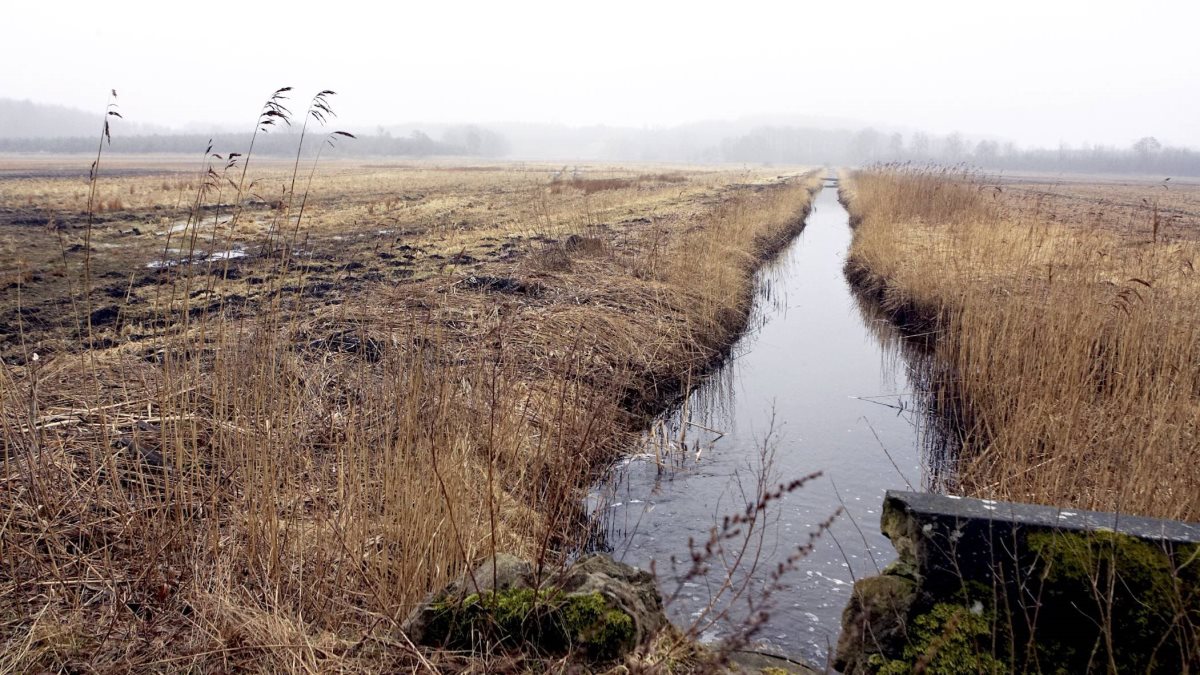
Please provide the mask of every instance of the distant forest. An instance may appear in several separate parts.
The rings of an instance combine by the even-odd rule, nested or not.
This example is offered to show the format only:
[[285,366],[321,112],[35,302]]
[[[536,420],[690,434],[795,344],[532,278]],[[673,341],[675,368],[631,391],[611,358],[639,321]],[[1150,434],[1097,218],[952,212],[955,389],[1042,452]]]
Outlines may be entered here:
[[[827,120],[818,126],[810,120],[762,122],[749,121],[702,122],[663,128],[586,127],[525,123],[478,125],[400,125],[369,130],[349,129],[357,139],[340,138],[328,156],[355,157],[383,156],[505,158],[553,161],[635,161],[705,163],[864,165],[877,162],[964,163],[984,169],[1092,173],[1131,173],[1200,176],[1200,151],[1167,146],[1152,137],[1141,138],[1124,147],[1093,146],[1028,149],[997,140],[925,134],[842,128]],[[0,153],[94,153],[99,133],[97,117],[71,108],[0,99]],[[114,123],[113,140],[107,151],[122,153],[200,154],[211,140],[215,152],[243,152],[248,139],[245,133],[186,134],[120,120]],[[282,156],[294,155],[299,135],[292,129],[261,136],[256,142],[255,153]],[[322,146],[326,131],[312,133],[304,144],[308,156]]]
[[[493,132],[475,127],[450,130],[436,140],[423,132],[415,131],[404,137],[397,137],[387,134],[330,139],[324,131],[310,132],[305,141],[306,155],[311,156],[327,140],[336,141],[334,150],[325,150],[331,156],[410,156],[414,157],[449,156],[501,157],[508,153],[503,138]],[[214,152],[245,152],[249,134],[159,134],[124,136],[114,129],[112,142],[105,147],[105,152],[137,154],[198,154],[211,144]],[[29,153],[94,153],[97,149],[98,133],[93,137],[0,138],[0,152]],[[300,134],[292,132],[275,132],[258,136],[255,142],[255,154],[285,156],[295,155]]]
[[966,163],[983,169],[1091,173],[1131,173],[1200,176],[1200,152],[1191,149],[1165,146],[1153,137],[1142,137],[1125,148],[1097,146],[1022,149],[1009,142],[1003,143],[987,139],[970,142],[958,134],[943,136],[915,133],[907,137],[899,133],[886,134],[869,128],[857,131],[831,131],[782,127],[764,127],[721,143],[720,156],[725,161],[794,163],[806,156],[824,157],[825,164],[858,165],[885,162],[908,162],[948,164]]

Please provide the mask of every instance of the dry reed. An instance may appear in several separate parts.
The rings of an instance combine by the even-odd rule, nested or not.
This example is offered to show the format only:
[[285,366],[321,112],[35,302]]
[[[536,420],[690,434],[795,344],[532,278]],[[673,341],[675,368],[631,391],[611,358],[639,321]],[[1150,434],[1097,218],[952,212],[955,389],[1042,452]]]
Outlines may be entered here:
[[[606,238],[595,247],[546,244],[492,270],[522,280],[516,286],[481,283],[478,276],[448,273],[405,284],[377,284],[334,305],[317,305],[269,280],[268,301],[252,313],[204,300],[229,275],[229,262],[167,266],[153,304],[152,335],[90,351],[66,351],[45,359],[26,348],[21,364],[0,367],[0,450],[2,454],[0,545],[0,671],[229,670],[293,671],[499,668],[490,655],[429,654],[408,643],[398,625],[415,603],[482,557],[501,550],[528,556],[547,568],[564,563],[582,530],[581,496],[599,467],[622,450],[650,413],[678,394],[726,350],[747,317],[753,268],[799,226],[817,182],[812,174],[727,194],[724,203],[699,213],[688,229],[649,227],[615,236],[592,225],[577,231]],[[251,148],[245,157],[207,155],[203,175],[179,188],[193,191],[180,257],[190,258],[204,239],[197,232],[206,208],[236,194],[225,237],[245,226]],[[264,259],[275,261],[278,280],[291,270],[309,193],[296,190],[299,161],[268,222]],[[267,101],[255,133],[287,118],[283,88]],[[569,271],[545,271],[543,256],[566,256]],[[606,187],[606,192],[637,191],[634,185]]]
[[849,174],[843,194],[857,226],[847,273],[853,281],[913,332],[934,334],[932,407],[955,421],[951,488],[965,494],[1188,520],[1200,520],[1200,472],[1196,467],[1200,438],[1200,281],[1194,266],[1200,247],[1195,241],[1161,239],[1153,209],[1146,209],[1143,228],[1095,228],[1091,219],[1052,219],[1036,195],[1007,191],[1003,185],[965,171],[889,166]]

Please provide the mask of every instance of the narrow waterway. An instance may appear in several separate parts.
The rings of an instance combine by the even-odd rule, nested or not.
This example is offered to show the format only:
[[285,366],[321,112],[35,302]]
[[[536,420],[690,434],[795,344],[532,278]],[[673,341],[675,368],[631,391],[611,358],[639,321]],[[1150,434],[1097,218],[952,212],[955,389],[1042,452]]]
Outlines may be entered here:
[[[758,296],[750,328],[725,366],[657,424],[644,451],[621,463],[594,492],[590,503],[605,546],[617,558],[644,568],[655,567],[673,620],[681,629],[696,624],[701,640],[714,642],[735,634],[761,609],[768,619],[751,637],[751,647],[823,665],[838,636],[840,619],[854,579],[877,573],[895,554],[879,530],[880,505],[885,489],[920,489],[926,479],[921,460],[920,421],[905,360],[899,355],[899,338],[887,323],[859,305],[842,272],[851,236],[847,213],[838,201],[833,179],[817,196],[803,233],[758,275]],[[765,515],[736,527],[738,534],[721,540],[704,573],[691,572],[690,538],[701,551],[725,516],[743,513],[762,491],[818,471],[823,475],[767,504]],[[797,549],[841,506],[845,511],[802,558],[795,560]],[[781,563],[790,568],[776,582],[774,574]]]

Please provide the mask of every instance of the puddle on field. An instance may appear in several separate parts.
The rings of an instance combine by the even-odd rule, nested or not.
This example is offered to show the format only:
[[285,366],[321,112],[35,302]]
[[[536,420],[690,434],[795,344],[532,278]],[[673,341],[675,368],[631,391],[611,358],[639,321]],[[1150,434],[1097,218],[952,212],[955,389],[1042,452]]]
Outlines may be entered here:
[[[190,230],[198,230],[202,228],[206,228],[210,229],[216,226],[226,225],[231,221],[231,217],[225,217],[218,220],[210,219],[202,219],[198,221],[189,218],[181,219],[169,224],[166,230],[153,232],[156,236],[173,235]],[[166,224],[166,219],[163,219],[163,223]]]
[[215,252],[209,255],[207,259],[211,261],[224,260],[240,258],[247,256],[245,249],[236,248],[228,250]]
[[[768,617],[750,641],[757,649],[793,656],[822,667],[838,638],[841,614],[855,579],[874,574],[894,558],[894,550],[878,530],[882,496],[887,489],[923,489],[930,481],[922,461],[922,417],[912,381],[918,377],[901,355],[901,339],[888,323],[860,305],[842,274],[851,234],[847,216],[831,184],[819,193],[803,233],[758,277],[758,297],[750,331],[736,345],[733,358],[672,412],[660,419],[648,437],[646,451],[621,461],[593,491],[588,505],[597,527],[599,546],[623,561],[646,568],[654,564],[673,619],[682,629],[695,624],[703,641],[730,638],[760,608]],[[690,573],[689,537],[701,550],[724,516],[742,513],[764,490],[817,471],[825,474],[768,505],[765,515],[722,544],[704,574]],[[840,505],[846,510],[793,568],[775,581],[773,574]],[[764,591],[770,590],[768,604],[759,605]]]
[[154,269],[169,268],[181,265],[228,260],[246,257],[248,253],[242,248],[236,247],[231,249],[209,253],[196,251],[189,255],[178,249],[167,249],[167,257],[151,261],[146,264],[147,268]]

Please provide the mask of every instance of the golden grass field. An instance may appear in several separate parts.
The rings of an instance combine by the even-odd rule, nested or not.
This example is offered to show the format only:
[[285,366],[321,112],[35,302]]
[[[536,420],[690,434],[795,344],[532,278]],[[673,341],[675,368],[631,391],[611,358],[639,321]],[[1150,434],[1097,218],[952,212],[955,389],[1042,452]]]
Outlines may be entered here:
[[[398,626],[416,602],[492,551],[517,552],[553,569],[575,550],[585,529],[580,498],[599,469],[630,446],[648,419],[720,359],[746,322],[755,268],[798,231],[820,181],[816,172],[588,166],[577,172],[549,166],[325,163],[317,170],[303,207],[287,163],[255,161],[243,203],[228,182],[206,180],[197,161],[102,160],[89,227],[87,159],[0,160],[0,515],[0,671],[376,671],[565,669],[568,665],[501,661],[497,655],[430,653],[409,643]],[[640,667],[679,657],[667,653],[640,656]]]
[[998,178],[946,170],[883,167],[850,173],[842,194],[858,224],[847,271],[856,284],[911,330],[933,336],[934,388],[928,395],[933,408],[958,422],[952,442],[951,490],[961,494],[1190,520],[1200,519],[1200,278],[1200,188],[1195,183],[1084,178]]
[[[564,189],[550,182],[560,166],[365,166],[331,164],[317,177],[304,212],[302,233],[284,237],[294,249],[283,286],[306,284],[307,306],[331,304],[369,284],[461,276],[488,263],[514,260],[532,251],[555,248],[549,240],[599,229],[620,248],[639,245],[630,239],[705,214],[733,183],[762,181],[775,174],[752,176],[718,172],[622,171],[609,168],[588,169],[574,182],[581,189]],[[100,185],[96,201],[100,206],[90,254],[96,285],[93,311],[106,310],[97,335],[107,343],[150,333],[146,322],[168,303],[182,300],[161,294],[162,270],[146,267],[158,260],[170,265],[194,255],[228,251],[251,254],[232,263],[205,261],[198,266],[210,274],[188,307],[194,311],[203,301],[252,306],[279,287],[281,272],[261,255],[281,211],[271,207],[288,187],[293,167],[283,162],[260,163],[248,207],[233,232],[224,224],[232,215],[230,187],[210,193],[195,225],[187,221],[202,177],[181,162],[147,161],[142,164],[123,158]],[[23,172],[1,165],[0,213],[9,226],[0,240],[0,255],[6,262],[0,277],[5,325],[17,326],[17,302],[41,353],[70,350],[70,332],[79,328],[62,305],[72,266],[82,261],[89,184],[76,165],[74,177],[54,177],[61,165],[41,162]],[[12,329],[0,347],[4,356],[20,358],[19,335]]]

